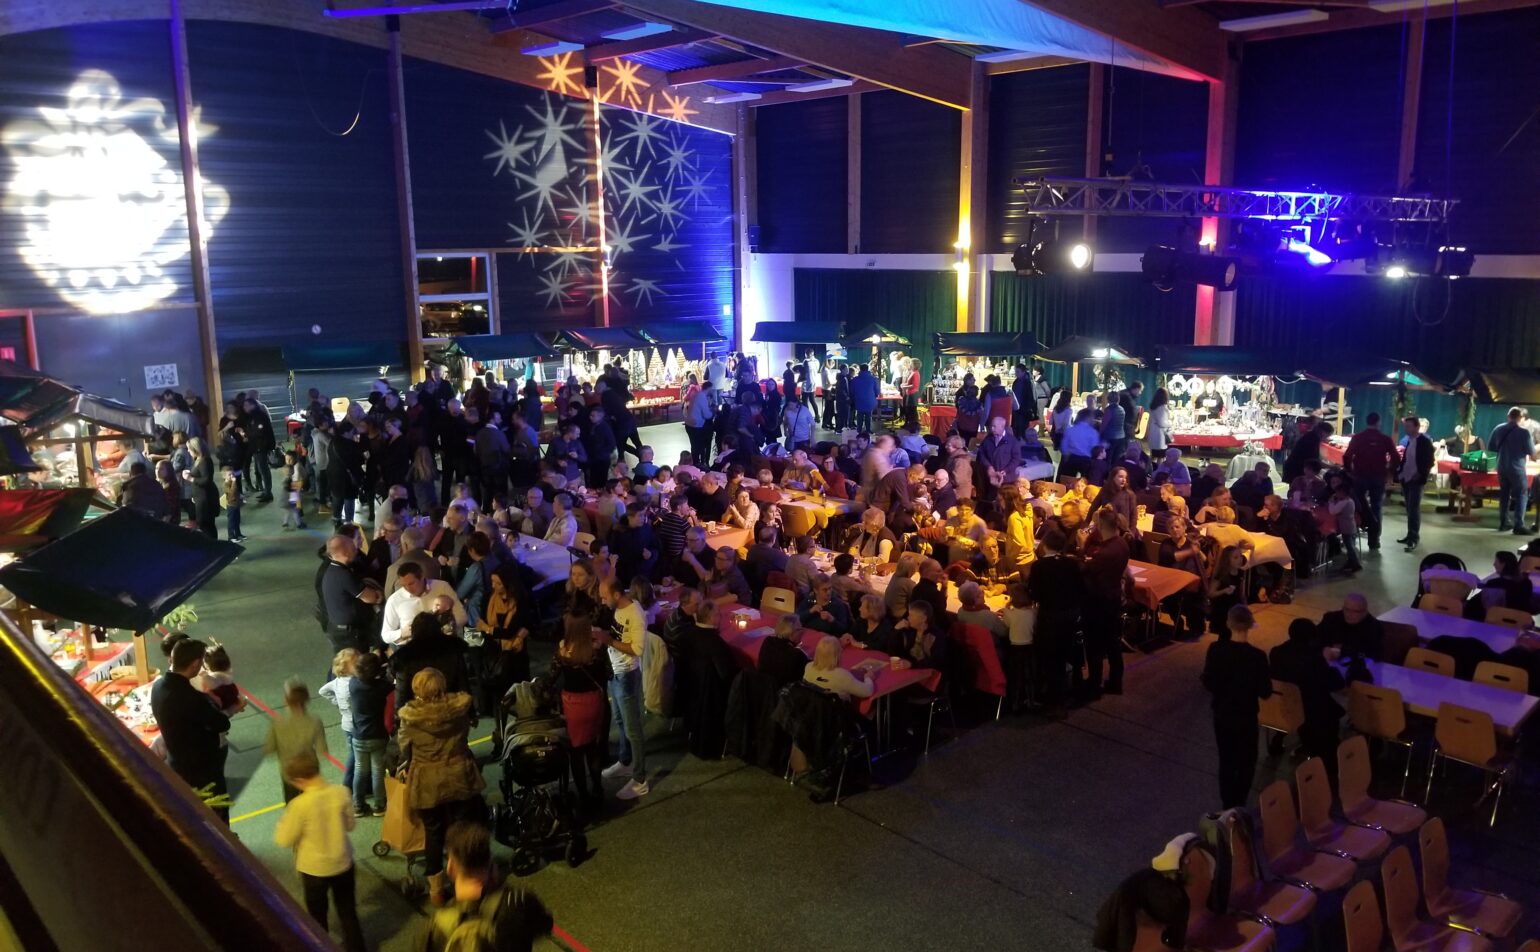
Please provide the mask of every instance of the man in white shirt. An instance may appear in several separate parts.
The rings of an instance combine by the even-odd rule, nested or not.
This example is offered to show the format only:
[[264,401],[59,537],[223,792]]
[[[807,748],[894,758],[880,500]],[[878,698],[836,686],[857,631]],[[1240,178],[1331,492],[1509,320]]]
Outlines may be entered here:
[[719,355],[711,359],[707,364],[705,370],[706,379],[714,389],[720,390],[727,377],[727,366],[725,358]]
[[568,547],[573,546],[578,529],[576,520],[571,511],[573,501],[571,496],[566,493],[557,493],[552,502],[553,515],[544,537],[545,541]]
[[602,772],[605,777],[629,777],[628,782],[616,793],[617,799],[630,800],[647,794],[650,790],[647,779],[641,699],[642,691],[640,660],[647,629],[645,612],[618,580],[612,576],[604,579],[600,587],[601,600],[615,612],[612,630],[603,633],[614,675],[607,688],[619,729],[619,747],[617,761]]
[[442,596],[449,600],[456,622],[463,627],[469,618],[464,607],[449,584],[441,579],[426,581],[421,568],[416,563],[402,563],[397,571],[397,580],[400,587],[386,600],[383,614],[381,637],[387,645],[397,645],[409,634],[412,622],[422,612],[432,613],[435,602]]
[[807,449],[811,444],[815,422],[814,414],[798,397],[787,397],[783,418],[786,437],[786,444],[789,449]]

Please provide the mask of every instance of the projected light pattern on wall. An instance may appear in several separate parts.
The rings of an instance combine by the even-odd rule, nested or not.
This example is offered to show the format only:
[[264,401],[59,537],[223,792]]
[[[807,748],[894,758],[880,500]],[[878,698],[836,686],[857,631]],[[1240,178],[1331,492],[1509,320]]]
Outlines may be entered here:
[[[38,106],[35,117],[13,121],[0,132],[0,141],[15,172],[5,185],[3,208],[23,222],[18,254],[37,277],[69,305],[90,314],[128,313],[150,307],[177,294],[179,287],[170,267],[190,254],[177,124],[161,101],[149,98],[124,99],[119,82],[107,71],[89,70],[79,73],[65,94],[63,107]],[[205,212],[209,227],[220,220],[229,206],[225,190],[204,182]],[[198,127],[196,111],[193,125],[204,138],[215,130]]]

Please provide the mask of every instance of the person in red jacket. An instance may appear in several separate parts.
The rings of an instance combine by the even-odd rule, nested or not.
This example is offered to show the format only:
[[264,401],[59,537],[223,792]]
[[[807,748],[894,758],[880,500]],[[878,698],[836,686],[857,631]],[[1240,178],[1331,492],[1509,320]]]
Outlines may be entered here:
[[1383,501],[1387,482],[1398,467],[1400,461],[1398,449],[1393,439],[1379,428],[1380,418],[1377,413],[1370,413],[1366,420],[1366,428],[1354,434],[1344,454],[1344,467],[1353,478],[1355,508],[1362,523],[1367,530],[1370,551],[1379,551],[1383,520]]

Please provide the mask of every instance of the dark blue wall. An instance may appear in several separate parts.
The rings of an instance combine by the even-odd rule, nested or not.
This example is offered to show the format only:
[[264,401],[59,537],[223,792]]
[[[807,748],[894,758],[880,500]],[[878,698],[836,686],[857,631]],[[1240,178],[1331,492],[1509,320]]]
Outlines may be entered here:
[[763,107],[756,110],[758,219],[761,234],[758,250],[769,253],[846,253],[847,213],[848,106],[843,96],[824,99]]
[[[1198,184],[1203,182],[1207,125],[1208,84],[1122,68],[1109,69],[1104,91],[1102,174],[1176,184]],[[1104,217],[1096,225],[1096,248],[1104,252],[1143,251],[1150,243],[1172,241],[1180,223],[1172,220],[1125,217]]]
[[[990,92],[988,188],[988,252],[1008,252],[1026,239],[1026,218],[1023,193],[1013,180],[1019,176],[1084,176],[1089,84],[1089,66],[1077,65],[1019,72],[992,78]],[[1073,229],[1078,232],[1078,221],[1074,220]]]
[[901,93],[886,90],[861,95],[861,208],[860,251],[876,253],[931,253],[951,251],[957,236],[959,199],[961,111]]
[[213,133],[199,138],[203,177],[229,192],[229,213],[214,229],[208,252],[220,348],[310,337],[312,325],[320,325],[324,336],[341,339],[403,339],[406,332],[395,180],[387,105],[386,52],[296,31],[237,23],[194,21],[187,25],[194,98]]

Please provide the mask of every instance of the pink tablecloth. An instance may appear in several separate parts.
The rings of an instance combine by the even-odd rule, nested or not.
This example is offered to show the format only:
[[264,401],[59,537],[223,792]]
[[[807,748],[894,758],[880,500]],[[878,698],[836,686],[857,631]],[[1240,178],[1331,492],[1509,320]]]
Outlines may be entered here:
[[1282,445],[1282,434],[1278,433],[1259,440],[1242,440],[1228,434],[1202,433],[1204,434],[1178,432],[1173,434],[1168,442],[1172,445],[1197,448],[1239,448],[1249,442],[1254,442],[1268,450],[1279,450]]

